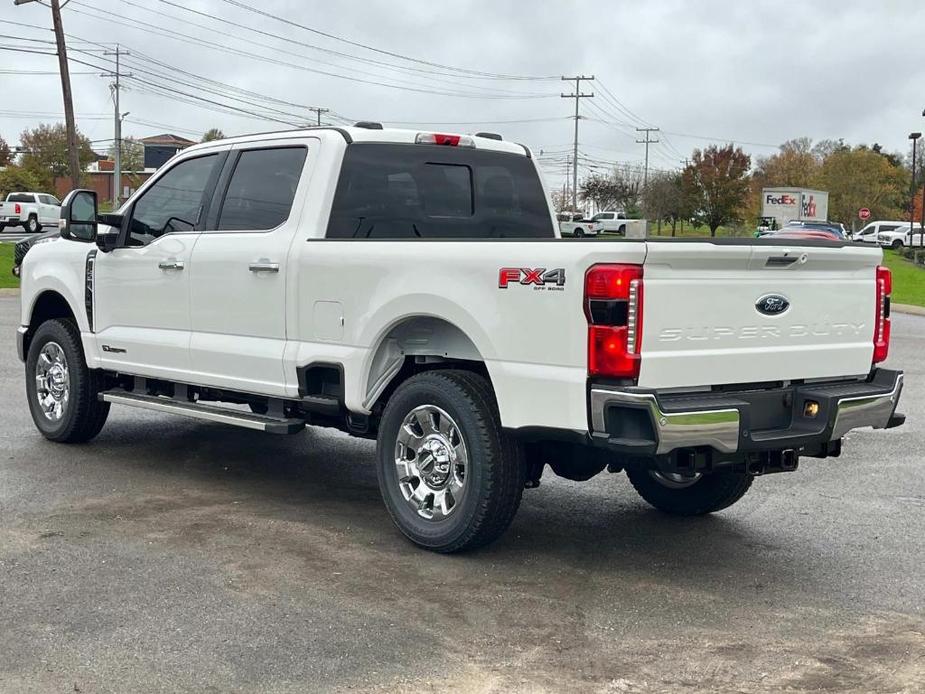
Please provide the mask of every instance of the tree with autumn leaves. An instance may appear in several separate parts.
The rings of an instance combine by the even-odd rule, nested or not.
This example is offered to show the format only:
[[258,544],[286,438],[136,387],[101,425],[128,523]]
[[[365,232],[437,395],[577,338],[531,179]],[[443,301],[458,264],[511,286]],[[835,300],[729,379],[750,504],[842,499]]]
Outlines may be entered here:
[[730,144],[722,147],[711,146],[701,150],[694,150],[691,161],[682,172],[682,189],[694,220],[708,227],[713,237],[719,227],[741,221],[740,213],[749,190],[749,172],[752,159],[741,149]]

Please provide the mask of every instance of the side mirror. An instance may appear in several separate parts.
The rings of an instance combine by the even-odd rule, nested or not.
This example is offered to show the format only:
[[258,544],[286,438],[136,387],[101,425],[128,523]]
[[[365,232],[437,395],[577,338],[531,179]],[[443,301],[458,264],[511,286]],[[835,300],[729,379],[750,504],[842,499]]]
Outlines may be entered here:
[[59,223],[60,234],[64,238],[77,241],[90,242],[95,241],[97,229],[97,195],[95,191],[79,189],[70,192],[62,202]]

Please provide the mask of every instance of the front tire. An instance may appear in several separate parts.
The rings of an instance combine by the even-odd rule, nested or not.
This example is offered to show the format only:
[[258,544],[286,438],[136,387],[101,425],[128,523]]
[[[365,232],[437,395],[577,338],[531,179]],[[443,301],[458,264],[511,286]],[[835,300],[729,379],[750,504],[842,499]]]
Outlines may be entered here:
[[70,443],[89,441],[100,432],[108,416],[110,405],[97,399],[102,386],[100,373],[87,367],[78,329],[71,320],[55,319],[41,324],[31,341],[26,362],[26,388],[29,407],[34,423],[42,435],[51,441]]
[[745,473],[717,472],[689,477],[662,473],[648,469],[628,468],[626,472],[631,483],[641,497],[656,509],[672,515],[691,516],[708,514],[728,508],[742,498],[751,486],[753,477]]
[[892,250],[896,251],[900,250],[903,246],[904,245],[902,241],[903,240],[897,239],[892,242],[891,246]]
[[444,553],[468,550],[483,546],[498,538],[509,526],[519,506],[526,479],[526,468],[520,446],[503,433],[493,393],[483,377],[466,371],[447,370],[427,372],[413,376],[400,385],[388,401],[380,423],[377,447],[377,468],[380,490],[390,516],[404,535],[422,548]]
[[584,230],[581,228],[576,228],[573,235],[576,237],[580,238],[585,236]]
[[30,215],[27,220],[25,224],[25,228],[27,232],[32,233],[38,233],[42,228],[39,222],[37,217],[34,215]]

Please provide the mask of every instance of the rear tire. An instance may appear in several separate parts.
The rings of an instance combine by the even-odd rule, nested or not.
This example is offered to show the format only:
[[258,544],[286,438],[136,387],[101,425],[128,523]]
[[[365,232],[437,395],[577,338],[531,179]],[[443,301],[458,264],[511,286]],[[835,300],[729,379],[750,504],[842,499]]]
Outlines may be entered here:
[[47,321],[40,325],[31,341],[25,366],[27,399],[34,423],[44,437],[55,442],[72,443],[89,441],[100,432],[108,416],[110,404],[98,401],[98,395],[103,388],[101,372],[87,368],[78,329],[71,320],[58,319]]
[[668,514],[686,516],[702,515],[722,510],[732,505],[742,498],[751,486],[753,477],[744,473],[718,472],[702,475],[697,478],[673,478],[651,470],[635,468],[630,468],[625,471],[631,483],[641,497],[655,508]]
[[27,220],[24,226],[26,231],[30,233],[37,233],[41,231],[41,226],[36,215],[30,215]]
[[377,447],[377,468],[380,491],[392,520],[406,537],[422,548],[443,553],[463,551],[486,545],[499,537],[509,526],[519,506],[526,480],[526,470],[521,447],[503,433],[494,396],[485,378],[467,371],[444,370],[420,373],[402,383],[388,401],[380,423]]

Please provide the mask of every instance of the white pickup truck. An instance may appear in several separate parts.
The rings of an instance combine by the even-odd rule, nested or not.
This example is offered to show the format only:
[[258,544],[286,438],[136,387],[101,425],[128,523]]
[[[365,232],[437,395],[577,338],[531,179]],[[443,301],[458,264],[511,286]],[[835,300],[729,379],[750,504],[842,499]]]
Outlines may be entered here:
[[594,236],[600,234],[601,228],[599,224],[579,214],[560,213],[557,218],[560,235],[579,237]]
[[376,463],[383,500],[398,529],[420,546],[445,553],[483,545],[500,535],[511,522],[525,488],[536,486],[547,463],[557,475],[583,481],[603,471],[623,472],[645,500],[668,513],[692,515],[719,511],[743,497],[757,474],[795,470],[800,457],[839,456],[844,435],[859,427],[890,428],[905,420],[896,410],[903,373],[879,367],[889,349],[891,280],[878,248],[815,240],[560,240],[535,161],[522,145],[480,137],[377,129],[369,127],[321,128],[241,137],[191,146],[159,170],[115,214],[97,215],[95,193],[75,190],[63,206],[61,237],[32,247],[22,266],[22,312],[17,347],[25,365],[28,406],[39,432],[54,442],[84,442],[101,432],[112,404],[192,417],[274,433],[294,434],[308,425],[328,426],[377,441]]
[[7,227],[20,226],[29,232],[34,233],[41,231],[42,227],[47,225],[56,226],[60,217],[61,203],[53,196],[47,194],[31,192],[11,192],[7,196],[5,201],[0,201],[0,233]]

